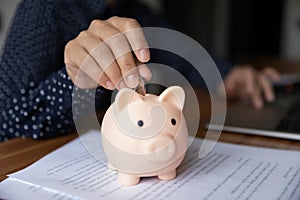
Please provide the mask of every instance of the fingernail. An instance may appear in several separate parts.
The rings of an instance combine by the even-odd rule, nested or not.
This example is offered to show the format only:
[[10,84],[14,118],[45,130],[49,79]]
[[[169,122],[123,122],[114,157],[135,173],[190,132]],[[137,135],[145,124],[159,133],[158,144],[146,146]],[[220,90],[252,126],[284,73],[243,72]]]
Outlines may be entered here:
[[137,86],[138,84],[138,78],[136,74],[132,74],[130,75],[126,78],[128,87],[133,88]]
[[112,90],[114,89],[114,86],[112,82],[108,80],[109,81],[106,81],[105,85],[107,89]]
[[152,74],[148,67],[144,64],[138,66],[139,75],[147,81],[150,81],[152,77]]
[[149,55],[148,51],[145,49],[140,49],[139,51],[139,55],[141,60],[139,61],[145,62],[149,61],[150,58]]
[[119,82],[121,83],[118,84],[118,89],[120,90],[126,87],[126,85],[124,81],[123,80]]

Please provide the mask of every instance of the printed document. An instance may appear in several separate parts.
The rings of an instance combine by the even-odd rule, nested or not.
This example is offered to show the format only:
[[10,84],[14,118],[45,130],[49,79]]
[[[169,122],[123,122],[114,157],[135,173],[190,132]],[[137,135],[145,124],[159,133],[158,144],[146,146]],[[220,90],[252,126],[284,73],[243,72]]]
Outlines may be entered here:
[[74,140],[63,146],[26,168],[11,175],[5,180],[0,183],[0,199],[47,199],[51,200],[78,199],[85,199],[89,200],[98,199],[120,200],[124,199],[133,200],[169,199],[174,200],[188,199],[211,200],[225,199],[238,200],[262,199],[267,200],[300,200],[300,151],[279,150],[236,145],[218,142],[211,152],[204,158],[199,158],[199,151],[201,143],[201,139],[195,139],[190,147],[184,160],[177,170],[177,176],[174,180],[163,181],[155,177],[142,178],[140,183],[134,186],[121,186],[117,181],[117,172],[107,168],[107,161],[101,146],[101,133],[97,131],[90,131],[83,136]]

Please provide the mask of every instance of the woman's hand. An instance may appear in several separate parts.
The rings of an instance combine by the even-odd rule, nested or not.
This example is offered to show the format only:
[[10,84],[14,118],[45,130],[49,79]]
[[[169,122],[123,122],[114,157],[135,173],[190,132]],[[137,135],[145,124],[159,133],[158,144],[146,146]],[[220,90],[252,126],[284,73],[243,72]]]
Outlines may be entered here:
[[138,63],[144,63],[150,60],[150,54],[147,43],[139,23],[135,19],[116,17],[112,17],[106,20],[93,20],[88,29],[83,31],[74,39],[68,42],[65,48],[64,56],[67,72],[74,83],[81,88],[89,88],[96,87],[100,85],[107,89],[113,90],[115,88],[120,89],[124,87],[129,87],[133,88],[137,86],[139,76],[141,76],[147,80],[151,80],[151,73],[148,68],[144,65],[137,66]]
[[255,108],[259,108],[263,107],[264,103],[263,99],[269,102],[273,101],[275,97],[274,92],[272,85],[272,82],[278,82],[280,79],[280,73],[273,68],[267,67],[259,71],[255,69],[250,65],[246,65],[242,66],[238,66],[232,69],[229,73],[225,78],[224,82],[226,94],[228,99],[239,98],[250,98],[251,102]]

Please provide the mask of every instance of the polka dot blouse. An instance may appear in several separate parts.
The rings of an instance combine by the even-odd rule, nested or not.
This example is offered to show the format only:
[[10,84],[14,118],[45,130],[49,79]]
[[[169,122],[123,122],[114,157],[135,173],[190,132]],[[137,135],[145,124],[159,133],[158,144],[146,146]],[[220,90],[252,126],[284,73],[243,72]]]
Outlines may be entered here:
[[[114,7],[109,7],[104,0],[23,0],[18,7],[7,38],[0,62],[0,142],[16,137],[29,137],[35,139],[43,139],[61,135],[75,131],[74,120],[78,116],[84,114],[83,111],[90,112],[83,107],[93,101],[97,109],[109,106],[111,92],[100,87],[96,89],[96,94],[94,98],[94,90],[81,90],[75,87],[66,72],[64,61],[64,48],[68,41],[73,39],[83,30],[87,29],[93,19],[107,19],[112,16],[119,16],[136,18],[142,26],[151,26],[168,27],[167,23],[159,16],[152,14],[148,8],[135,0],[118,0]],[[194,76],[194,72],[190,70],[187,63],[180,62],[169,55],[165,55],[164,52],[156,52],[151,50],[151,61],[175,67],[180,63],[177,70],[199,82],[200,79]],[[75,97],[78,109],[72,110],[72,101]],[[73,89],[80,91],[75,93],[79,96],[74,97]]]
[[[74,119],[86,109],[79,106],[77,111],[72,109],[73,90],[74,86],[67,74],[64,63],[64,48],[67,42],[73,39],[83,30],[87,29],[93,19],[107,19],[112,16],[122,16],[136,18],[143,26],[162,26],[161,18],[152,14],[149,9],[137,1],[127,0],[118,0],[114,7],[109,7],[104,0],[23,0],[19,5],[10,29],[3,52],[0,63],[0,142],[16,137],[28,137],[36,139],[43,139],[61,135],[75,131]],[[96,109],[104,108],[109,106],[111,92],[99,87],[94,98],[94,90],[82,90],[77,93],[76,104],[86,106],[91,101],[95,102]]]
[[[73,89],[74,85],[68,76],[63,61],[63,53],[65,44],[76,36],[81,30],[86,29],[93,18],[100,17],[105,14],[106,4],[102,1],[89,1],[25,0],[19,6],[9,32],[0,62],[0,109],[1,113],[0,120],[0,141],[4,141],[14,137],[30,137],[36,139],[48,138],[69,133],[75,131],[73,118],[72,107]],[[86,99],[86,96],[93,96],[92,92],[88,90],[84,90],[77,94],[82,94],[83,98],[77,97],[80,105],[84,101],[96,100],[96,104],[97,108],[108,106],[110,101],[109,92],[99,87],[96,94],[96,99]]]

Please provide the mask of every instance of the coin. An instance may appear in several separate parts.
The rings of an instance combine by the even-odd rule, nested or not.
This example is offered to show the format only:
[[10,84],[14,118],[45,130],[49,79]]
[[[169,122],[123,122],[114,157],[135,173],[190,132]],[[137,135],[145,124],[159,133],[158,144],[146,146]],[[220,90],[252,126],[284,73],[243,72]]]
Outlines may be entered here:
[[139,79],[139,84],[138,85],[134,90],[138,93],[144,96],[145,96],[146,92],[145,83],[144,79],[141,77]]

